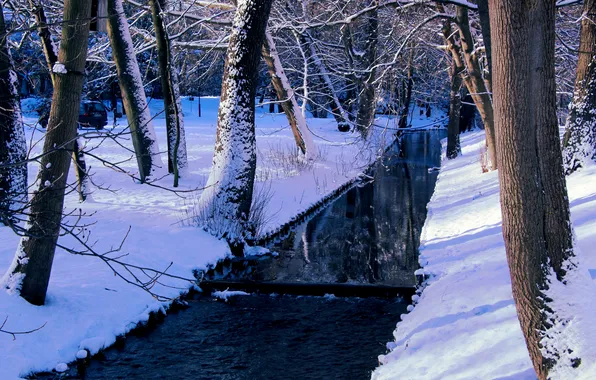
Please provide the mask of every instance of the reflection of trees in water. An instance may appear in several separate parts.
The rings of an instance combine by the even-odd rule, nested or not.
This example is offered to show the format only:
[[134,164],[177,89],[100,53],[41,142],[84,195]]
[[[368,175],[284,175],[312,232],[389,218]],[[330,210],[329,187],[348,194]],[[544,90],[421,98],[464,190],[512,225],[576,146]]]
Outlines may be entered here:
[[403,140],[401,150],[396,146],[390,149],[389,156],[377,164],[374,181],[362,187],[353,188],[310,222],[296,230],[293,237],[291,251],[283,251],[278,263],[284,273],[279,273],[278,280],[295,281],[381,283],[389,285],[413,286],[416,282],[413,273],[418,267],[418,249],[420,232],[426,216],[426,206],[432,194],[437,174],[428,172],[428,168],[440,165],[440,145],[437,138],[428,133],[407,134]]

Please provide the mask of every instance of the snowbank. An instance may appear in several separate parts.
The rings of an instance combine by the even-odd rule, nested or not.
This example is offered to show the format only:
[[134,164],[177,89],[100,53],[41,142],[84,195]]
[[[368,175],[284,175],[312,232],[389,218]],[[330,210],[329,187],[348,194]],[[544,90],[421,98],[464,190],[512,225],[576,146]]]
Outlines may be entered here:
[[[184,98],[182,104],[185,120],[189,167],[187,173],[182,177],[178,194],[171,192],[173,179],[167,176],[155,183],[167,189],[136,184],[128,175],[109,169],[88,155],[86,164],[91,167],[93,195],[91,201],[80,204],[75,192],[66,196],[65,210],[81,209],[87,215],[83,222],[92,223],[90,241],[97,241],[94,248],[101,253],[119,245],[131,225],[131,230],[123,246],[124,260],[135,265],[164,270],[171,264],[168,273],[191,279],[193,269],[204,268],[229,254],[227,244],[184,222],[188,215],[183,210],[190,209],[200,193],[198,189],[204,184],[211,166],[215,139],[218,98],[201,98],[202,118],[198,117],[198,101]],[[152,311],[162,310],[169,305],[154,299],[147,293],[124,282],[104,263],[97,258],[76,256],[57,250],[46,305],[42,307],[32,306],[20,298],[0,290],[0,324],[7,318],[4,330],[27,331],[43,326],[40,330],[30,334],[12,336],[0,333],[0,379],[13,379],[37,371],[48,371],[73,361],[86,350],[93,354],[115,342],[116,338],[147,319]],[[363,145],[357,134],[339,133],[334,119],[308,119],[309,126],[316,135],[315,140],[320,153],[314,164],[305,167],[303,161],[294,160],[295,144],[285,116],[266,114],[264,108],[257,108],[256,127],[258,150],[257,188],[266,189],[271,199],[266,205],[263,232],[274,229],[360,173],[392,137],[394,132],[382,126],[394,127],[394,120],[381,119],[375,130],[372,144]],[[136,174],[136,163],[131,154],[132,145],[126,133],[117,142],[100,139],[106,132],[79,131],[90,133],[85,138],[94,155],[119,164],[123,170]],[[43,130],[35,130],[37,99],[23,100],[28,141],[33,141],[32,154],[40,153]],[[19,238],[7,228],[0,227],[0,275],[10,266]],[[162,102],[153,100],[149,105],[161,150],[165,163],[166,133]],[[182,280],[161,278],[167,287],[158,284],[151,290],[163,296],[175,297],[189,288],[190,284]],[[115,126],[107,125],[107,131],[116,133],[125,131],[126,119],[121,117]],[[29,181],[33,184],[38,169],[36,163],[29,166]],[[76,248],[76,242],[60,237],[60,244]],[[419,125],[429,124],[430,120],[423,118],[416,121]],[[72,171],[69,176],[72,181],[75,177]]]
[[[391,352],[378,358],[381,366],[374,371],[371,379],[502,379],[536,379],[516,315],[501,228],[498,177],[496,172],[480,174],[480,150],[484,144],[483,132],[474,132],[462,136],[462,156],[454,160],[444,160],[434,194],[428,206],[428,218],[422,231],[420,254],[421,273],[432,276],[411,313],[403,316],[394,333],[395,341],[387,344]],[[568,178],[568,185],[572,217],[584,270],[596,274],[596,261],[596,166],[592,165]],[[582,354],[582,372],[585,379],[592,379],[596,376],[594,340],[592,331],[585,331],[586,335],[578,345]],[[594,325],[596,315],[592,314],[583,323]]]

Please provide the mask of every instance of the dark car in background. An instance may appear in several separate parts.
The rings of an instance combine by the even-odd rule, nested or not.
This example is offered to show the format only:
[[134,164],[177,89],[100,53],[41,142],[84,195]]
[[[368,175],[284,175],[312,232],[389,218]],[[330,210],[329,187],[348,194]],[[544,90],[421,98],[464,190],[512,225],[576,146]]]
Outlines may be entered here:
[[[107,126],[107,113],[106,109],[102,103],[97,101],[82,100],[79,108],[78,127],[81,128],[86,128],[103,129],[106,124]],[[49,107],[46,107],[43,111],[44,113],[40,116],[39,123],[43,128],[46,128],[49,120]]]

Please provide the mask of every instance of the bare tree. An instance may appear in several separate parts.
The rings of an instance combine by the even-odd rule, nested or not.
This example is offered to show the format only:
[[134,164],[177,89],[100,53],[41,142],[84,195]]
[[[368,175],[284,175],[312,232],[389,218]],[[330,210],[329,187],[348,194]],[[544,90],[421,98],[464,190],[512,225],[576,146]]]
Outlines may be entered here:
[[254,122],[254,101],[256,90],[258,67],[272,0],[240,0],[237,5],[226,59],[218,117],[217,134],[213,164],[207,183],[207,187],[200,196],[198,207],[206,228],[213,234],[226,238],[230,244],[233,254],[242,255],[244,238],[251,230],[248,221],[250,211],[256,167],[256,142]]
[[22,201],[26,201],[27,195],[27,166],[25,162],[27,151],[18,93],[16,88],[17,82],[17,77],[13,69],[9,48],[7,30],[2,7],[0,3],[0,91],[1,95],[0,100],[0,165],[5,164],[5,168],[0,168],[0,223],[10,224],[11,215],[15,208],[19,208]]
[[556,92],[554,61],[555,31],[554,27],[555,3],[530,0],[490,0],[494,100],[498,150],[499,176],[504,239],[511,277],[513,294],[521,327],[538,379],[546,380],[552,367],[574,367],[582,363],[571,348],[562,348],[559,343],[565,330],[559,332],[553,327],[558,324],[565,326],[567,322],[558,314],[548,290],[553,281],[565,282],[567,272],[574,269],[571,233],[568,202],[563,174],[561,154],[555,152],[560,148],[556,115]]
[[108,0],[108,33],[118,76],[118,81],[122,95],[123,103],[128,121],[139,170],[139,175],[141,182],[145,182],[152,172],[162,165],[158,144],[153,127],[139,68],[129,30],[128,22],[123,9],[122,0]]
[[565,170],[568,175],[584,166],[586,160],[596,160],[596,115],[594,111],[596,107],[596,0],[584,0],[580,37],[579,56],[575,82],[574,96],[569,110],[564,141],[564,160]]
[[3,286],[20,295],[32,304],[39,305],[44,304],[61,222],[63,205],[71,154],[73,150],[76,133],[86,60],[91,9],[91,0],[65,0],[64,5],[62,39],[57,62],[53,69],[56,76],[52,104],[43,150],[44,154],[40,161],[40,170],[36,180],[38,189],[32,196],[29,217],[25,229],[25,235],[21,240],[12,264],[2,279]]

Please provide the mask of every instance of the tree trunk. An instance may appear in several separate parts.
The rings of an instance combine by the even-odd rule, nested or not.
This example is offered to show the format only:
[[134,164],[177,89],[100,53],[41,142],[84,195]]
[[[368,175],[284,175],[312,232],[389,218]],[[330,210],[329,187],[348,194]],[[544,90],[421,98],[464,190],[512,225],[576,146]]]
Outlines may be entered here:
[[[563,365],[573,366],[578,363],[572,352],[557,346],[556,336],[563,333],[552,328],[554,324],[566,325],[553,308],[553,302],[548,293],[550,281],[563,281],[563,261],[573,256],[571,241],[568,202],[564,188],[559,185],[564,180],[561,163],[553,154],[553,141],[557,139],[554,64],[554,3],[523,0],[490,0],[491,32],[493,47],[493,80],[498,151],[508,153],[498,155],[503,231],[512,284],[512,289],[520,323],[533,364],[539,379],[546,380],[552,367]],[[556,278],[549,276],[551,270],[557,274]],[[557,224],[552,217],[561,218]]]
[[108,0],[108,34],[117,71],[119,84],[122,96],[123,106],[128,121],[139,170],[140,182],[145,182],[152,173],[162,166],[158,145],[153,127],[142,81],[130,34],[126,17],[121,0]]
[[492,91],[492,61],[490,27],[490,15],[488,5],[488,0],[477,0],[478,9],[478,13],[485,50],[486,58],[488,67],[485,73],[485,80],[488,91]]
[[405,95],[404,101],[401,108],[399,122],[399,128],[406,128],[408,125],[407,121],[410,108],[411,99],[413,83],[413,63],[414,45],[412,42],[410,45],[410,54],[408,60],[407,79]]
[[256,92],[258,70],[267,22],[273,0],[240,0],[238,3],[225,63],[218,117],[217,134],[212,168],[206,186],[198,202],[198,213],[200,220],[211,233],[227,239],[234,255],[243,255],[243,240],[253,233],[249,221],[256,166],[256,141],[254,123],[254,100]]
[[[39,35],[47,66],[48,66],[53,88],[55,85],[55,76],[52,69],[58,58],[51,39],[51,34],[47,26],[47,21],[42,3],[36,4],[33,0],[29,0],[29,4],[33,9],[37,25],[38,36]],[[89,185],[89,181],[84,153],[82,149],[82,145],[78,138],[75,142],[74,149],[72,153],[72,159],[75,166],[75,170],[77,181],[77,189],[80,201],[83,202],[88,198]]]
[[[374,120],[376,108],[376,94],[374,82],[376,78],[376,70],[374,66],[377,56],[378,28],[378,20],[376,9],[367,16],[366,32],[366,45],[364,53],[362,56],[363,60],[362,65],[368,73],[364,77],[359,79],[361,85],[358,100],[358,106],[356,118],[356,125],[362,136],[367,137]],[[378,0],[373,0],[372,5],[378,5]]]
[[25,228],[25,235],[21,240],[13,262],[2,282],[11,291],[16,292],[32,304],[39,305],[44,304],[57,240],[60,232],[64,197],[71,155],[76,137],[76,127],[78,118],[87,52],[91,4],[91,0],[65,0],[61,45],[57,61],[65,66],[63,72],[55,75],[55,86],[50,114],[37,181],[39,187],[31,199],[30,216]]
[[446,154],[447,158],[450,159],[456,158],[460,153],[459,128],[461,104],[461,89],[462,81],[461,72],[465,69],[462,67],[457,65],[455,60],[452,60],[450,72],[451,83],[450,90],[450,99],[448,129],[447,149]]
[[297,146],[305,156],[312,157],[316,156],[316,147],[312,140],[312,136],[307,127],[306,120],[302,114],[295,97],[293,89],[291,87],[281,64],[274,41],[270,33],[266,30],[265,35],[265,41],[263,45],[262,52],[263,57],[267,65],[273,86],[281,103],[282,108],[285,113],[294,136]]
[[489,161],[489,168],[493,170],[497,169],[497,153],[495,137],[494,118],[492,101],[488,90],[483,79],[477,55],[474,51],[474,44],[470,29],[467,8],[460,6],[456,6],[456,20],[459,30],[461,46],[461,50],[467,70],[467,74],[464,79],[466,85],[482,118],[484,124],[486,136],[486,143]]
[[580,36],[580,50],[575,82],[574,96],[570,106],[563,145],[564,145],[563,157],[566,174],[570,174],[584,166],[587,160],[596,160],[596,115],[593,110],[596,109],[596,0],[585,0],[584,5]]
[[[20,103],[17,88],[17,77],[13,69],[11,56],[6,35],[6,27],[3,14],[2,4],[0,4],[0,60],[0,91],[3,95],[0,99],[0,223],[10,225],[13,221],[13,214],[27,198],[27,165],[25,161],[27,156],[27,149],[20,107]],[[1,168],[2,165],[12,165],[7,167]]]
[[168,145],[168,172],[174,174],[174,186],[176,187],[180,172],[187,168],[187,156],[182,113],[179,91],[178,78],[171,54],[171,49],[163,15],[167,5],[167,0],[149,0],[156,37],[156,42],[158,55],[158,59],[166,120],[166,126]]

